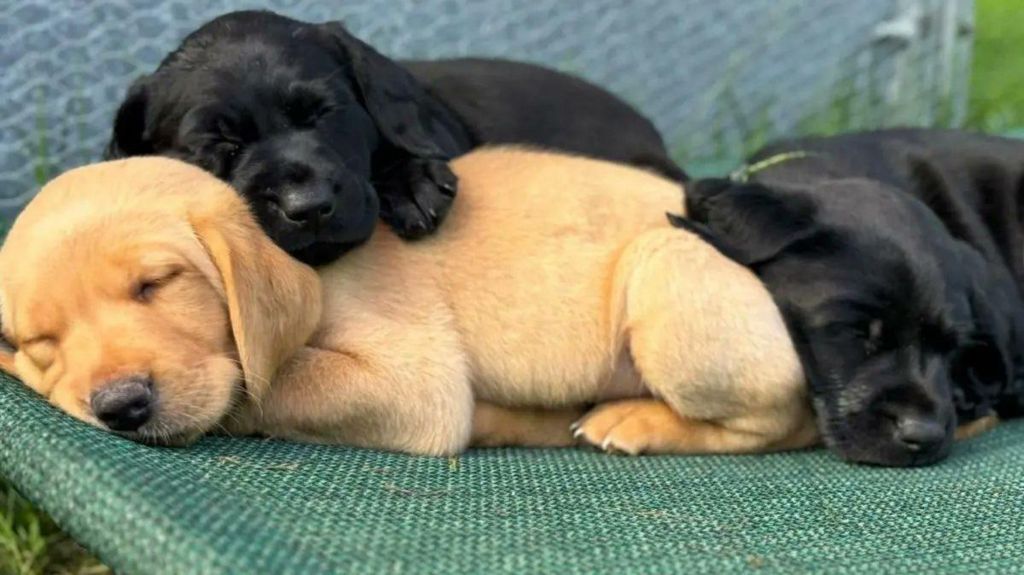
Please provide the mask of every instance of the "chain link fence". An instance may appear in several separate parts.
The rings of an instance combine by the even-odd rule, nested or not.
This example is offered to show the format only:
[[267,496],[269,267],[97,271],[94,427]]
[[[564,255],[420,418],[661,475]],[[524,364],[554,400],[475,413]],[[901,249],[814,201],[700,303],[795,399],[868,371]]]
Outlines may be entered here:
[[132,79],[151,70],[187,33],[213,17],[232,10],[261,7],[310,21],[342,20],[358,35],[389,56],[428,58],[469,55],[497,56],[540,63],[585,77],[624,97],[656,122],[675,156],[691,171],[725,168],[769,137],[808,131],[822,132],[896,124],[956,125],[965,117],[973,11],[973,0],[420,0],[350,0],[341,4],[316,0],[215,1],[69,0],[2,0],[0,8],[0,216],[10,217],[40,184],[63,169],[97,160],[108,136],[114,110]]

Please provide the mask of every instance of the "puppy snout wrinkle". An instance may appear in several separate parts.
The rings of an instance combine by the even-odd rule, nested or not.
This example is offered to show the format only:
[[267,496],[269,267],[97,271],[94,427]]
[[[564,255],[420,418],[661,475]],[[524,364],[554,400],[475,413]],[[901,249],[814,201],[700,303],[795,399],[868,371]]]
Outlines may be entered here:
[[151,378],[142,376],[132,376],[110,382],[91,396],[90,405],[96,417],[112,431],[136,431],[152,418],[155,396]]

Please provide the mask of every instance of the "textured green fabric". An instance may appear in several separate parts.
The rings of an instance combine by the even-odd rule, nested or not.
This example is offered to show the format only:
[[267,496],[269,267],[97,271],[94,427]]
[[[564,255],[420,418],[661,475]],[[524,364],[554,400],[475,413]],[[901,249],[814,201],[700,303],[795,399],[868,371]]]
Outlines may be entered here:
[[209,438],[190,449],[151,448],[118,439],[58,413],[14,381],[0,379],[0,472],[119,573],[314,573],[329,572],[448,573],[541,572],[555,573],[792,572],[1011,572],[1024,566],[1024,424],[1010,423],[981,438],[960,444],[949,461],[928,469],[881,469],[846,465],[824,451],[746,457],[616,457],[580,450],[489,450],[472,452],[456,459],[412,457],[361,450],[248,439]]

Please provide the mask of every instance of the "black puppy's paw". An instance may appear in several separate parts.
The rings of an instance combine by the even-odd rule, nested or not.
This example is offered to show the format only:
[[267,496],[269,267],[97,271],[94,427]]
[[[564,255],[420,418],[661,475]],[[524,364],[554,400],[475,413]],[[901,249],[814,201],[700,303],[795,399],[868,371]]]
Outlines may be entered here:
[[412,159],[394,177],[378,186],[378,191],[381,201],[381,217],[402,238],[412,240],[428,236],[436,230],[447,214],[454,200],[457,189],[457,178],[449,168],[447,162],[442,160]]

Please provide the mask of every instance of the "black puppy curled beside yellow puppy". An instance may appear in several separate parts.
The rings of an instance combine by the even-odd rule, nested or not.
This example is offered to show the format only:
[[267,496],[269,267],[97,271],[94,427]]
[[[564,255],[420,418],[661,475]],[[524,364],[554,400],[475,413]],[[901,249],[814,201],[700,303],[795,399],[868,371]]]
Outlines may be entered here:
[[799,362],[775,303],[756,277],[689,232],[672,226],[664,214],[679,211],[683,198],[679,185],[641,170],[591,159],[513,148],[474,150],[451,163],[462,190],[447,222],[434,237],[415,243],[404,242],[385,226],[344,259],[315,271],[288,256],[264,234],[239,194],[210,174],[177,160],[147,157],[106,162],[70,171],[49,183],[18,218],[0,253],[4,333],[17,349],[1,365],[63,410],[84,421],[142,442],[181,445],[207,433],[256,434],[302,441],[336,443],[422,454],[452,454],[472,445],[570,445],[578,441],[625,453],[741,453],[805,447],[818,441]]
[[689,224],[726,253],[756,273],[776,299],[800,355],[825,444],[846,460],[891,465],[925,465],[942,459],[949,453],[958,429],[983,429],[997,420],[1024,416],[1024,327],[1021,192],[1024,181],[1024,141],[962,131],[933,129],[892,129],[776,142],[754,156],[745,177],[694,182],[687,187]]

